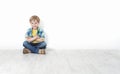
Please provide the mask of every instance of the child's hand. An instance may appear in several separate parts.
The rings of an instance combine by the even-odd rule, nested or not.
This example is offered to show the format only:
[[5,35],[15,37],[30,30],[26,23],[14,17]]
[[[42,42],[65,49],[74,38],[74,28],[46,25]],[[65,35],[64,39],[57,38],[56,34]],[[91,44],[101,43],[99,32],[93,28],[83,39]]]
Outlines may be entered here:
[[38,39],[40,37],[37,35],[33,38]]

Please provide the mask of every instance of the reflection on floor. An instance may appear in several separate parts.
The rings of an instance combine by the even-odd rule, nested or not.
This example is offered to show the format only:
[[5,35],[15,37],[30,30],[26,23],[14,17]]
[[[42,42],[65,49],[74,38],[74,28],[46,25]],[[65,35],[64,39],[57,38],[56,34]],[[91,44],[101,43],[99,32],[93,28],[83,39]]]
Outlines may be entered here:
[[22,50],[0,50],[0,74],[120,74],[120,50],[54,50],[48,49],[46,55],[34,54],[28,54],[24,55],[22,54]]

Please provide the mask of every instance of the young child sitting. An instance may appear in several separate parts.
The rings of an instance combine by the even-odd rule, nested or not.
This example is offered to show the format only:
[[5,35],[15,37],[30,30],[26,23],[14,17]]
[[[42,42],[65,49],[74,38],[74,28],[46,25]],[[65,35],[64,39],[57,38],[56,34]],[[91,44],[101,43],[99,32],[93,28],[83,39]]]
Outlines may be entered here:
[[45,54],[46,44],[45,39],[45,35],[43,30],[40,26],[39,28],[40,21],[40,18],[38,16],[34,15],[30,17],[29,21],[31,25],[31,28],[27,29],[29,30],[27,31],[25,36],[26,40],[26,41],[23,42],[23,46],[25,47],[23,50],[23,54],[32,53]]

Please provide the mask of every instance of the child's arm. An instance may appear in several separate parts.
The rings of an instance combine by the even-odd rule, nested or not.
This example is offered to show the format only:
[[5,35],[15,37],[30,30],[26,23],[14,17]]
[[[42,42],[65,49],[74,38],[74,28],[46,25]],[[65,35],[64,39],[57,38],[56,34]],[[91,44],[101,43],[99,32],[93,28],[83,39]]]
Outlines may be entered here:
[[43,42],[44,40],[44,38],[37,38],[36,41],[39,42]]
[[39,37],[37,36],[33,37],[26,37],[26,40],[29,42],[31,42],[37,39]]

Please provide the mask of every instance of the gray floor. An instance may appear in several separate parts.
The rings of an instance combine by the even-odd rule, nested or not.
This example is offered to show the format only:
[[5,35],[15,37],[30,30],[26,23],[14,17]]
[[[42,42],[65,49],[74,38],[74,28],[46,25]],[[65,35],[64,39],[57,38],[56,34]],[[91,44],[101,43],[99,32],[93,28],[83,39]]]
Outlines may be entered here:
[[32,54],[23,55],[21,50],[0,50],[0,74],[120,74],[120,50],[54,50],[48,49],[46,55]]

